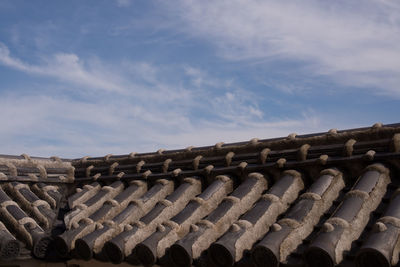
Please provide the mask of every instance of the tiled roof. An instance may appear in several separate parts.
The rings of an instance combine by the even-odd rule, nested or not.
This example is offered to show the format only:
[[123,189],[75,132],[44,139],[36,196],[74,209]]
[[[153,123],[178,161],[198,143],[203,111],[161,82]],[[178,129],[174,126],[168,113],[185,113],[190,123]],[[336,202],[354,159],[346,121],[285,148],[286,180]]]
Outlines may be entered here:
[[291,134],[287,137],[230,144],[218,143],[214,146],[167,151],[161,149],[154,153],[141,153],[69,160],[56,158],[36,158],[25,155],[19,157],[0,155],[0,261],[23,259],[33,257],[47,261],[92,260],[150,266],[154,264],[169,266],[271,266],[286,265],[333,266],[339,264],[345,266],[390,266],[398,264],[400,247],[400,196],[399,192],[400,148],[400,125],[375,124],[371,127],[306,135]]
[[42,258],[46,256],[48,244],[52,241],[52,231],[57,223],[57,218],[62,198],[65,198],[67,188],[66,184],[74,182],[74,168],[69,161],[63,161],[58,158],[49,159],[37,158],[31,158],[27,155],[17,156],[8,156],[0,155],[0,180],[1,184],[0,193],[0,260],[12,260],[16,258],[23,258],[31,254],[38,258]]

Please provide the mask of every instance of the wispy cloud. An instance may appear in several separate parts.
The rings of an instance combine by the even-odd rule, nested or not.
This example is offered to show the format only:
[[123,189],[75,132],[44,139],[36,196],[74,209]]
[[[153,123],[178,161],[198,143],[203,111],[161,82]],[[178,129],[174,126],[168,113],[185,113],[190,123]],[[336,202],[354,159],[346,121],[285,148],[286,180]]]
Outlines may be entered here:
[[263,112],[258,106],[258,104],[256,100],[256,96],[250,93],[243,90],[232,90],[225,93],[224,95],[216,97],[212,100],[212,107],[217,110],[221,117],[227,120],[239,122],[243,122],[250,121],[254,119],[263,119]]
[[104,73],[104,70],[97,67],[94,64],[89,66],[75,54],[67,53],[57,53],[50,57],[43,57],[43,61],[40,65],[35,65],[24,62],[18,58],[12,56],[8,47],[4,44],[0,42],[0,63],[8,67],[30,74],[53,77],[62,81],[66,81],[70,83],[82,85],[88,88],[92,88],[110,91],[115,91],[122,92],[124,89],[121,81],[117,81],[118,77],[110,72]]
[[43,156],[57,155],[67,157],[76,157],[88,154],[96,156],[111,153],[117,154],[134,152],[155,151],[160,148],[170,149],[177,148],[183,148],[191,145],[200,146],[213,144],[220,141],[233,142],[248,140],[254,137],[265,138],[269,137],[284,136],[293,131],[300,133],[320,130],[324,125],[316,115],[307,116],[303,115],[295,119],[279,119],[275,122],[269,122],[252,120],[244,121],[219,121],[200,119],[192,119],[176,110],[169,111],[162,108],[149,110],[144,106],[137,106],[126,103],[108,103],[104,101],[90,103],[52,96],[40,96],[11,94],[0,99],[0,119],[3,125],[0,131],[0,138],[3,142],[2,153],[18,154],[23,152]]
[[305,62],[307,67],[302,69],[304,74],[308,73],[331,77],[337,82],[352,86],[369,87],[379,87],[382,93],[393,93],[400,95],[399,85],[400,81],[400,28],[400,5],[397,1],[369,0],[362,3],[353,0],[349,1],[327,1],[307,0],[300,3],[296,1],[265,1],[249,0],[197,1],[183,0],[178,3],[170,4],[169,12],[180,19],[180,24],[188,35],[203,38],[213,43],[218,47],[219,55],[230,60],[253,60],[266,62],[278,59]]
[[192,85],[198,88],[212,86],[212,87],[221,88],[228,87],[232,86],[233,80],[226,80],[222,81],[222,80],[211,76],[206,72],[198,68],[191,66],[186,65],[185,67],[184,65],[184,70],[185,74],[189,77]]
[[[25,152],[37,155],[59,155],[73,157],[87,154],[128,153],[130,149],[138,151],[153,151],[159,148],[180,148],[192,145],[198,146],[212,144],[219,141],[230,142],[246,140],[257,136],[261,138],[284,135],[295,130],[303,132],[321,128],[319,116],[312,114],[311,116],[301,115],[288,118],[282,117],[266,120],[259,104],[257,96],[235,84],[232,79],[223,79],[215,77],[206,71],[189,65],[179,66],[158,66],[145,62],[123,62],[118,66],[104,67],[104,63],[99,59],[95,62],[96,70],[86,65],[76,55],[59,53],[49,58],[43,57],[43,62],[38,65],[28,64],[15,57],[11,57],[8,49],[3,45],[0,51],[0,61],[4,65],[24,73],[51,77],[67,82],[68,91],[80,90],[86,91],[77,98],[64,93],[61,97],[56,84],[53,90],[38,91],[34,94],[28,90],[15,90],[11,93],[2,92],[0,100],[0,120],[3,126],[0,130],[0,139],[4,141],[1,152],[15,154]],[[113,90],[119,88],[117,81],[123,81],[124,90]],[[117,75],[111,69],[123,70]],[[91,89],[81,88],[84,84]]]

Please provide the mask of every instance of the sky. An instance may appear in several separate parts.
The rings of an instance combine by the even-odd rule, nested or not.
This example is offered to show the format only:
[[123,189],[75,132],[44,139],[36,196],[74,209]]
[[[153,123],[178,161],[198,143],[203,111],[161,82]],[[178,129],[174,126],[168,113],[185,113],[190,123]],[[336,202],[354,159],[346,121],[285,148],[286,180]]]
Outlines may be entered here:
[[399,122],[400,98],[400,2],[396,0],[339,0],[333,1],[299,0],[203,0],[199,1],[181,0],[168,1],[156,0],[37,1],[1,0],[0,8],[0,154],[29,154],[35,156],[58,156],[70,158],[111,154],[123,154],[209,145],[221,142],[225,143],[285,136],[291,133],[302,134],[327,131],[332,128],[343,129]]

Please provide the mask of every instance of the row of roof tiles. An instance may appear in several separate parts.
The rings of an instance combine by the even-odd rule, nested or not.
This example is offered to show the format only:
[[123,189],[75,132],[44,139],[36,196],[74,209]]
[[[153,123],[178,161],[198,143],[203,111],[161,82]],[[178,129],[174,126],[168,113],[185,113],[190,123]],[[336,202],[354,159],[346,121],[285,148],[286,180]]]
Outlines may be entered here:
[[0,181],[8,181],[31,182],[44,182],[51,183],[64,182],[66,183],[74,181],[74,171],[75,170],[70,161],[62,161],[60,158],[54,157],[50,159],[38,158],[32,158],[24,153],[21,157],[0,156]]
[[108,179],[154,179],[165,177],[182,175],[196,175],[203,171],[208,172],[222,173],[233,168],[243,169],[256,165],[274,166],[278,168],[290,168],[294,164],[302,164],[309,163],[323,165],[328,165],[335,162],[341,157],[350,158],[348,160],[360,158],[367,161],[371,161],[377,156],[388,156],[377,152],[392,152],[396,153],[400,151],[400,133],[395,133],[389,138],[361,142],[351,139],[342,144],[340,143],[328,145],[312,146],[304,143],[301,147],[284,150],[272,150],[269,148],[260,148],[254,147],[251,153],[241,154],[230,151],[223,155],[211,156],[194,155],[194,157],[187,156],[185,159],[175,161],[169,158],[156,162],[142,160],[134,162],[114,162],[104,165],[104,162],[100,162],[96,165],[92,164],[85,166],[80,165],[76,167],[75,175],[83,180],[87,180]]
[[[210,266],[225,266],[267,263],[271,266],[281,263],[301,263],[303,256],[311,266],[343,264],[358,254],[356,262],[363,266],[372,266],[376,263],[389,266],[398,262],[398,237],[400,233],[396,205],[398,181],[392,177],[398,175],[400,164],[400,125],[385,125],[377,124],[372,127],[343,132],[333,130],[326,134],[263,140],[201,148],[145,154],[69,160],[36,158],[27,156],[0,156],[0,176],[1,180],[0,203],[1,213],[0,236],[4,237],[0,245],[0,260],[12,259],[30,250],[35,257],[48,257],[49,251],[55,246],[61,261],[73,257],[87,260],[93,258],[117,263],[124,260],[133,263],[187,266],[191,264]],[[63,219],[62,226],[55,218]],[[325,245],[327,239],[332,245]]]
[[[231,151],[244,153],[247,151],[252,151],[254,147],[268,147],[272,150],[281,150],[294,147],[299,147],[304,144],[315,145],[324,145],[328,143],[342,143],[350,139],[354,139],[360,141],[368,141],[373,137],[376,139],[382,139],[383,136],[389,136],[398,132],[399,124],[390,124],[384,125],[381,123],[375,123],[372,127],[368,127],[348,130],[340,130],[332,129],[327,132],[302,135],[298,135],[294,133],[290,134],[286,137],[267,139],[262,139],[254,138],[247,142],[227,143],[219,142],[212,146],[196,147],[190,146],[185,149],[171,150],[159,149],[158,151],[150,153],[140,153],[132,152],[126,155],[118,155],[108,154],[103,157],[92,157],[88,156],[78,159],[71,160],[75,166],[91,164],[98,164],[102,162],[108,163],[116,161],[120,162],[127,161],[134,159],[152,159],[156,161],[164,157],[181,158],[186,158],[188,154],[192,155],[199,154],[207,156],[214,155],[219,152]],[[397,147],[400,148],[400,145],[397,141]],[[399,136],[397,140],[400,140]]]
[[[399,128],[395,125],[383,125],[378,123],[370,128],[364,128],[347,131],[330,130],[327,134],[306,135],[296,139],[293,134],[286,138],[279,138],[260,141],[253,139],[248,143],[236,143],[223,146],[219,143],[213,148],[206,147],[200,148],[192,153],[186,153],[190,150],[179,150],[153,154],[142,154],[146,157],[133,153],[128,155],[114,156],[110,154],[102,158],[91,158],[87,157],[77,160],[67,160],[54,157],[50,159],[33,157],[24,154],[20,156],[10,156],[0,155],[0,180],[56,182],[72,182],[74,178],[91,177],[95,180],[102,176],[111,176],[120,177],[132,174],[140,174],[145,177],[155,173],[170,173],[177,174],[181,171],[203,169],[211,166],[215,167],[239,165],[243,168],[245,164],[258,163],[263,163],[274,161],[280,167],[284,167],[287,161],[302,161],[310,159],[315,159],[323,164],[329,160],[329,156],[336,156],[341,155],[348,156],[364,154],[365,158],[372,159],[379,150],[386,150],[396,152],[400,151],[400,139]],[[367,150],[372,147],[376,150]],[[282,143],[287,145],[282,147]]]
[[[201,185],[198,179],[188,177],[173,191],[173,181],[159,180],[146,193],[144,182],[136,181],[126,189],[113,196],[109,186],[102,187],[92,184],[71,197],[75,201],[97,192],[94,196],[85,201],[83,207],[75,207],[65,218],[78,217],[79,224],[67,223],[68,230],[56,239],[57,248],[65,255],[73,248],[76,256],[88,260],[94,257],[106,259],[118,263],[130,258],[147,266],[154,264],[159,259],[181,266],[191,266],[193,259],[200,259],[204,253],[208,253],[208,261],[217,266],[232,266],[250,252],[252,262],[258,266],[277,266],[280,262],[285,263],[288,259],[312,232],[318,232],[315,228],[320,220],[338,199],[345,186],[343,174],[339,169],[325,169],[302,195],[306,179],[300,172],[293,170],[284,171],[279,179],[267,190],[270,179],[259,173],[251,173],[237,188],[233,190],[233,180],[227,176],[219,176],[201,193]],[[304,255],[310,266],[332,266],[342,262],[346,251],[350,250],[352,242],[358,239],[369,221],[369,216],[381,203],[391,181],[388,169],[380,164],[372,164],[365,169],[349,191],[341,198],[339,208],[320,226],[321,230],[312,243],[308,245]],[[386,215],[371,229],[366,231],[375,233],[375,227],[386,230],[386,224],[393,224],[396,216]],[[367,266],[364,260],[366,248],[361,248],[358,261]],[[87,206],[88,201],[102,207],[90,211],[92,206]],[[127,191],[135,193],[136,199],[127,199]],[[107,197],[100,200],[99,193],[106,190]],[[111,185],[114,191],[122,182],[118,181]],[[387,246],[381,239],[373,245]],[[393,239],[391,250],[395,250],[397,237]],[[385,262],[398,263],[389,256]],[[88,219],[81,219],[91,213]],[[372,242],[366,241],[365,246]],[[399,194],[393,193],[394,198]]]
[[58,215],[58,205],[63,195],[58,186],[50,185],[46,185],[42,183],[36,183],[31,186],[23,183],[15,182],[11,182],[3,185],[0,189],[0,216],[1,220],[0,229],[1,234],[0,258],[6,260],[14,259],[19,256],[21,248],[26,248],[32,251],[33,255],[39,258],[43,258],[46,254],[47,247],[51,240],[51,231]]

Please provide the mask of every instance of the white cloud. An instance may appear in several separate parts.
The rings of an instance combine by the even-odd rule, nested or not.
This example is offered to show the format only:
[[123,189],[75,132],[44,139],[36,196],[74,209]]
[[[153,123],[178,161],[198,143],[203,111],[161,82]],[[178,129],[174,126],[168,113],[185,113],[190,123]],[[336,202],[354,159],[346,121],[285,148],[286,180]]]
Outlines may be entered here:
[[271,0],[267,1],[249,0],[196,1],[188,0],[182,0],[178,3],[170,4],[169,12],[175,17],[180,18],[180,25],[187,34],[203,38],[215,44],[219,49],[219,54],[230,60],[262,60],[266,62],[277,59],[284,60],[293,60],[305,62],[308,67],[305,71],[312,74],[327,75],[339,83],[343,82],[347,85],[365,87],[377,87],[381,89],[381,93],[395,93],[399,96],[400,69],[400,4],[393,0],[369,0],[361,2],[353,0],[327,1],[308,0],[300,2],[292,0],[288,1]]
[[[1,88],[0,101],[0,120],[2,124],[0,131],[0,138],[3,142],[1,153],[16,154],[27,153],[40,156],[58,155],[64,157],[77,157],[87,154],[96,156],[111,153],[117,154],[135,152],[155,151],[159,148],[171,149],[214,144],[220,141],[233,142],[248,140],[254,137],[262,138],[284,136],[293,131],[301,133],[318,131],[324,128],[327,122],[321,121],[320,116],[313,113],[298,115],[288,118],[284,117],[264,118],[264,112],[259,107],[259,97],[237,86],[232,79],[225,80],[215,77],[206,71],[192,66],[158,66],[145,62],[124,62],[119,65],[108,66],[98,59],[92,60],[87,63],[74,54],[57,53],[53,56],[43,57],[40,64],[29,64],[16,57],[12,57],[7,47],[3,44],[0,48],[0,62],[4,65],[25,73],[59,79],[64,89],[61,97],[57,82],[53,82],[51,90],[45,88],[35,91],[30,89]],[[80,92],[79,97],[67,93],[74,90]],[[189,80],[188,88],[184,87]],[[12,93],[5,93],[14,89]]]
[[110,153],[119,154],[123,153],[155,151],[160,148],[172,149],[177,148],[183,148],[191,145],[198,146],[211,145],[220,141],[233,142],[248,140],[254,137],[262,138],[284,136],[291,132],[296,131],[305,133],[320,130],[322,126],[318,117],[314,115],[301,117],[297,120],[290,119],[276,120],[279,122],[250,121],[228,121],[220,122],[212,120],[208,121],[203,119],[190,119],[177,110],[168,111],[163,109],[148,109],[144,106],[133,106],[126,103],[108,103],[104,101],[90,103],[57,97],[24,95],[13,94],[0,98],[0,120],[2,124],[0,131],[0,138],[2,142],[1,154],[17,154],[28,153],[32,155],[43,156],[57,155],[64,157],[75,157],[87,155],[98,156]]
[[122,81],[118,81],[118,77],[114,74],[108,71],[107,73],[93,65],[92,64],[89,68],[76,54],[58,53],[50,57],[45,57],[41,65],[32,65],[12,56],[7,46],[0,42],[0,64],[31,74],[37,75],[54,77],[62,81],[66,81],[73,84],[83,85],[87,88],[91,88],[109,91],[114,91],[121,92],[125,90]]
[[259,108],[256,100],[256,96],[249,92],[239,89],[231,90],[227,92],[223,95],[216,97],[212,100],[212,106],[215,111],[219,114],[219,116],[227,120],[235,122],[243,122],[250,121],[254,119],[261,120],[264,114]]
[[[42,76],[50,76],[67,82],[68,91],[79,90],[84,92],[78,98],[69,96],[65,91],[61,97],[56,82],[51,89],[45,88],[36,91],[24,90],[4,90],[0,96],[0,120],[2,124],[0,131],[0,139],[3,140],[2,153],[17,154],[26,153],[43,156],[56,155],[67,157],[83,156],[85,152],[91,155],[129,153],[131,149],[139,152],[154,151],[160,148],[181,148],[191,145],[199,146],[212,144],[221,141],[230,142],[248,140],[256,136],[263,138],[284,135],[295,130],[308,132],[321,127],[318,116],[298,116],[295,118],[274,118],[273,122],[263,119],[264,114],[258,106],[258,98],[250,92],[241,89],[229,79],[225,81],[214,77],[205,71],[191,66],[182,66],[171,71],[171,66],[157,66],[144,62],[124,62],[119,66],[104,67],[104,63],[97,60],[86,66],[76,55],[59,53],[54,56],[44,58],[40,65],[27,64],[18,58],[10,56],[9,50],[3,45],[0,49],[0,60],[4,65],[22,72]],[[126,84],[124,90],[112,90],[119,84]],[[184,81],[190,81],[189,88],[198,83],[198,87],[187,89]],[[113,68],[122,70],[118,75],[114,75]],[[112,85],[99,88],[103,81]],[[81,89],[82,85],[86,85],[92,89]]]
[[198,88],[207,87],[209,86],[219,88],[224,88],[232,86],[233,80],[226,80],[224,81],[215,77],[209,76],[211,75],[201,69],[186,65],[185,67],[184,65],[184,70],[185,74],[189,77],[192,85]]

